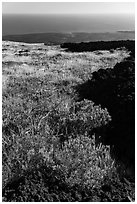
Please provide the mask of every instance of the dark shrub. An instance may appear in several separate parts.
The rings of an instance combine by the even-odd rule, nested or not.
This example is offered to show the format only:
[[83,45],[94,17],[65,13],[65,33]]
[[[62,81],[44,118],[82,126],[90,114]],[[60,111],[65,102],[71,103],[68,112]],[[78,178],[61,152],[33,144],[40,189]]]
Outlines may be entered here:
[[124,47],[132,52],[132,55],[135,56],[135,41],[131,40],[128,40],[124,41],[106,41],[90,42],[73,43],[64,43],[60,46],[63,48],[67,48],[67,51],[76,52],[83,52],[99,50],[110,50],[119,48]]

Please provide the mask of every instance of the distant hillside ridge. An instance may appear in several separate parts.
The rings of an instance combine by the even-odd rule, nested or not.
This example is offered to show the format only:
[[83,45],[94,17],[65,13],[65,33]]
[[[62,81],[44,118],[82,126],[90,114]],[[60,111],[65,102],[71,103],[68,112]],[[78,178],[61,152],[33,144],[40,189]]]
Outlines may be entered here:
[[13,35],[8,35],[2,36],[2,40],[5,41],[23,42],[28,43],[44,43],[47,45],[54,45],[61,44],[67,42],[74,42],[72,43],[80,42],[99,41],[104,41],[131,40],[135,40],[135,32],[131,31],[125,31],[121,32],[117,31],[119,32],[112,32],[114,33],[109,32],[101,33],[91,33],[81,32],[59,33],[33,33],[29,34]]

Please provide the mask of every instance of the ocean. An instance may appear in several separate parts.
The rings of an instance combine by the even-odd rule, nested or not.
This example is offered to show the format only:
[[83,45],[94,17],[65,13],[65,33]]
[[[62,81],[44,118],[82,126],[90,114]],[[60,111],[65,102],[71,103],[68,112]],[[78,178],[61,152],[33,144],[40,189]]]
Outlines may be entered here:
[[82,32],[86,32],[95,33],[123,31],[128,31],[135,30],[135,17],[132,15],[123,14],[119,15],[111,15],[113,14],[105,15],[106,14],[94,15],[60,15],[15,15],[11,14],[9,15],[3,14],[2,19],[2,35],[22,34],[35,33],[61,33]]

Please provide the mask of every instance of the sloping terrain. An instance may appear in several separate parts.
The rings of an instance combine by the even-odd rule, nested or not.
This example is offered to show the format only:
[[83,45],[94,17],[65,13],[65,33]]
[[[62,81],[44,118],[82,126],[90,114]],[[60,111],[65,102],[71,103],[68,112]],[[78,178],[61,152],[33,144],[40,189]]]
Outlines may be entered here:
[[43,44],[31,44],[3,41],[2,47],[3,101],[3,174],[3,201],[21,202],[64,201],[130,201],[134,200],[134,183],[130,184],[124,180],[124,174],[119,176],[115,159],[112,158],[110,152],[110,146],[100,143],[96,135],[92,133],[94,129],[105,126],[111,122],[112,118],[107,109],[96,104],[90,100],[84,100],[78,101],[78,93],[75,88],[81,85],[92,79],[93,73],[101,69],[112,69],[116,64],[121,62],[131,54],[126,49],[106,50],[107,51],[81,52],[75,53],[67,52],[59,46],[47,46]]

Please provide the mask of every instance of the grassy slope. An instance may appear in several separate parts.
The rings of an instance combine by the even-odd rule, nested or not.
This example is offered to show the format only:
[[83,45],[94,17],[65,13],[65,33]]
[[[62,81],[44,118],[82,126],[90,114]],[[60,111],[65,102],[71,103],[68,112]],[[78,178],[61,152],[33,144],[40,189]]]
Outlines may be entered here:
[[[108,147],[100,146],[96,147],[94,139],[87,137],[88,131],[93,127],[99,126],[109,121],[110,117],[107,111],[89,101],[84,101],[80,104],[75,102],[77,95],[74,90],[75,85],[80,84],[91,78],[91,73],[101,68],[113,68],[115,64],[128,56],[127,50],[115,50],[113,53],[108,51],[101,51],[77,53],[67,53],[58,46],[45,46],[42,44],[31,44],[8,42],[3,42],[3,131],[3,187],[13,179],[15,181],[25,172],[31,169],[38,169],[41,162],[45,163],[54,169],[63,171],[65,178],[65,184],[71,188],[76,184],[93,187],[98,187],[103,180],[105,175],[112,174],[114,167],[114,163],[110,156]],[[26,192],[18,199],[25,199],[22,201],[27,201],[31,200],[29,192],[22,189]],[[60,148],[60,138],[65,142],[65,137],[70,137],[69,141],[64,144],[66,145]],[[100,157],[98,152],[104,153],[105,157]],[[74,151],[75,149],[76,159],[72,160]],[[89,180],[92,173],[93,180]],[[10,200],[17,201],[16,197]],[[81,166],[81,158],[84,165]],[[86,172],[82,174],[81,169]],[[86,176],[81,178],[81,174]],[[31,188],[26,185],[26,189]],[[48,200],[54,200],[53,197]],[[83,160],[84,155],[86,155],[85,159]],[[91,120],[91,115],[94,116]],[[43,187],[38,187],[38,190]],[[79,110],[77,113],[75,109]],[[56,164],[58,160],[59,165]],[[33,184],[29,183],[28,186]],[[45,184],[41,183],[40,186]],[[89,159],[87,162],[87,156]],[[88,156],[90,153],[91,157]],[[92,142],[93,145],[91,149]]]

